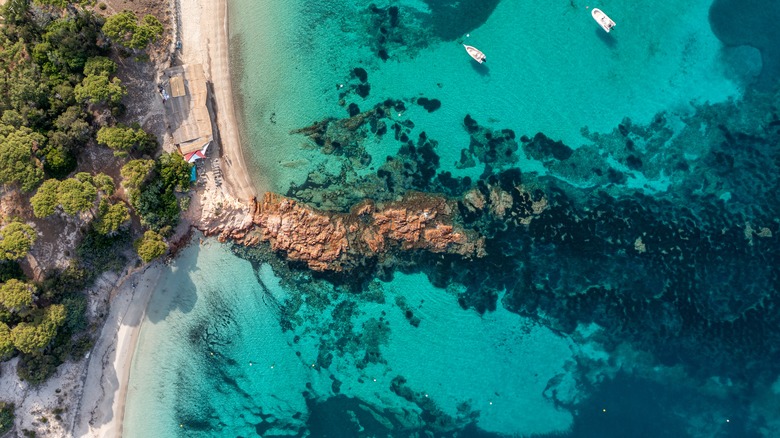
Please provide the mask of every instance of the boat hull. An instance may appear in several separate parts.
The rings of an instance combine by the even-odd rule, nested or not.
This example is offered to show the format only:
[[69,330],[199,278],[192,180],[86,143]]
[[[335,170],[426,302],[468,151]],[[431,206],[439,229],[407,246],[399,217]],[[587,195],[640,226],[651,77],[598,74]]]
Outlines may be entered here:
[[594,8],[591,12],[592,16],[597,23],[608,33],[609,33],[616,23],[602,11],[598,8]]
[[481,64],[486,61],[486,57],[484,53],[472,46],[470,46],[463,44],[465,45],[463,45],[468,54],[476,61]]

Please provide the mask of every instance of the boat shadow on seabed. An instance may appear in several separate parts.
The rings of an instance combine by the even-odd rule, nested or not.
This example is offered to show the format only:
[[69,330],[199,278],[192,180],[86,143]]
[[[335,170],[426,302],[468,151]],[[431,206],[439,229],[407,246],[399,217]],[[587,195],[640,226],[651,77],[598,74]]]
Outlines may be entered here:
[[488,66],[487,65],[487,61],[481,64],[473,61],[469,58],[469,63],[470,63],[473,70],[482,76],[489,76],[490,72],[490,70]]
[[598,38],[610,48],[613,49],[617,46],[617,40],[613,37],[611,33],[607,33],[597,26],[594,30]]

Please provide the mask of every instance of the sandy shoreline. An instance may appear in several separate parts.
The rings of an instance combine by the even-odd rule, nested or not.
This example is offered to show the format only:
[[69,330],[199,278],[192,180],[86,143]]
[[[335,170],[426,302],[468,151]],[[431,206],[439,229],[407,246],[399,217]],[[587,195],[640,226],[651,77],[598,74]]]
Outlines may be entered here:
[[[179,22],[178,33],[182,41],[181,63],[202,63],[206,77],[212,85],[219,149],[209,151],[210,162],[218,154],[222,158],[221,168],[225,183],[223,187],[218,187],[206,176],[206,186],[193,193],[192,205],[185,215],[185,229],[191,225],[203,229],[219,224],[240,223],[249,219],[248,203],[256,193],[244,161],[236,115],[233,105],[232,87],[230,72],[228,19],[227,0],[176,0],[178,4]],[[128,277],[114,291],[107,320],[91,354],[71,432],[72,436],[105,437],[120,437],[133,355],[148,302],[164,269],[160,261]]]
[[206,79],[211,83],[218,136],[217,143],[221,149],[219,154],[223,161],[222,169],[229,194],[241,202],[248,202],[256,194],[244,160],[236,115],[233,102],[233,92],[230,72],[228,14],[228,5],[226,0],[178,0],[180,5],[181,25],[180,33],[182,40],[181,60],[185,64],[203,64]]
[[91,353],[83,386],[83,391],[76,412],[72,432],[73,436],[108,437],[117,437],[121,435],[123,413],[133,355],[148,302],[164,269],[162,262],[155,262],[142,270],[126,276],[123,282],[116,287],[111,301],[109,315]]

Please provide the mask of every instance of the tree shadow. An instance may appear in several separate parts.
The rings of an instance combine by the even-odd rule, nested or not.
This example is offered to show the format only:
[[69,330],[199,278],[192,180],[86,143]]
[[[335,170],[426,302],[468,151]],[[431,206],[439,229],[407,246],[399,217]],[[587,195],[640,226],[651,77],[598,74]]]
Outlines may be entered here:
[[157,290],[153,293],[146,311],[146,319],[155,324],[166,319],[173,311],[179,311],[183,313],[188,313],[194,308],[197,301],[197,289],[192,280],[192,274],[198,270],[197,264],[200,253],[197,246],[190,243],[182,250],[180,254],[165,267],[160,283],[156,285]]
[[[88,368],[83,391],[72,427],[73,436],[85,436],[90,430],[108,426],[114,430],[105,431],[110,434],[121,432],[126,394],[131,371],[130,364],[141,323],[146,319],[153,323],[161,321],[177,310],[186,313],[193,309],[197,301],[196,286],[189,277],[196,269],[199,252],[196,245],[190,244],[182,250],[178,257],[169,264],[162,266],[151,266],[126,278],[111,303],[111,309],[95,346],[90,353]],[[121,362],[116,362],[118,355],[125,356]],[[151,269],[159,270],[155,272],[146,272]]]

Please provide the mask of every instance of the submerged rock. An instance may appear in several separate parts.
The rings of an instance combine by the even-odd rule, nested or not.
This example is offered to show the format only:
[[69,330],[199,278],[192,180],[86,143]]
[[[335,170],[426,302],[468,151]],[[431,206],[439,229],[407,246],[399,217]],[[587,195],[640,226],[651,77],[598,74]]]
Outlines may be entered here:
[[541,161],[545,161],[551,157],[555,159],[563,161],[571,157],[573,150],[561,141],[554,141],[542,133],[537,133],[532,140],[524,145],[524,148],[530,156]]
[[416,103],[421,106],[425,109],[430,113],[435,111],[441,107],[441,101],[437,99],[430,99],[423,97],[417,99]]
[[459,168],[468,168],[476,165],[475,158],[481,163],[493,166],[503,166],[514,164],[518,159],[517,155],[518,145],[514,131],[510,129],[504,129],[497,131],[481,126],[470,115],[466,115],[464,119],[464,127],[470,135],[470,143],[468,149],[461,150],[461,159],[455,166]]

